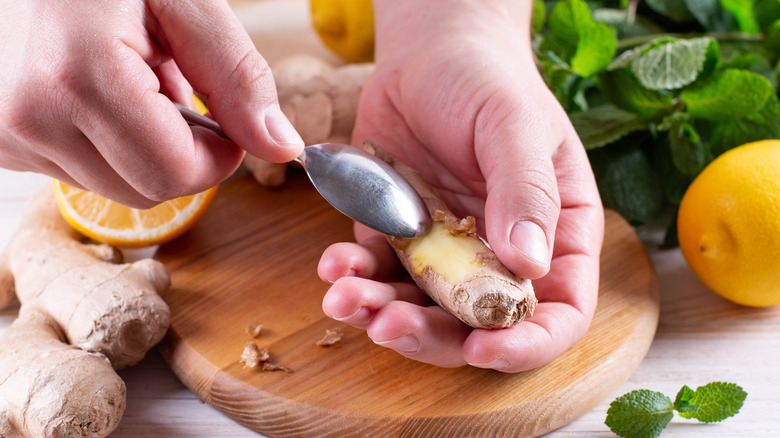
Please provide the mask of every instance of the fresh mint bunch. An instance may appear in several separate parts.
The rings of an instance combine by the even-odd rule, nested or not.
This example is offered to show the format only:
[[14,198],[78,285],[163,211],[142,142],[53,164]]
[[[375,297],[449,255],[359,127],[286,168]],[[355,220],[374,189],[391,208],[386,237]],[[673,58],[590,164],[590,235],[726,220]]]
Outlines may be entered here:
[[618,398],[610,404],[605,423],[616,434],[625,438],[654,438],[660,436],[663,430],[672,419],[676,410],[681,417],[708,423],[721,421],[738,413],[748,395],[742,388],[732,383],[713,382],[693,390],[687,386],[683,386],[673,401],[664,394],[648,390],[635,390]]
[[533,0],[534,50],[545,81],[567,112],[588,153],[604,204],[615,209],[635,225],[653,222],[665,210],[675,211],[685,190],[699,172],[716,157],[729,149],[748,142],[777,137],[780,118],[778,87],[780,72],[780,0]]

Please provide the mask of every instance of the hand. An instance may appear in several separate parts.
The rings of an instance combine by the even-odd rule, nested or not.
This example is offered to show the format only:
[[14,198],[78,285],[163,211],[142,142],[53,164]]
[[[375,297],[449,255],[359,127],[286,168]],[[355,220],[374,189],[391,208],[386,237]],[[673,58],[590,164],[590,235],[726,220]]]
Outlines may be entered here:
[[[44,173],[135,207],[149,207],[164,200],[204,190],[228,177],[240,163],[244,150],[272,162],[288,161],[301,153],[303,142],[280,111],[271,72],[224,0],[104,0],[22,1],[0,0],[0,129],[0,166],[8,169]],[[192,105],[192,87],[207,97],[211,113],[235,144],[201,128],[189,128],[170,100]]]
[[[597,302],[600,251],[603,235],[603,211],[586,153],[564,111],[544,84],[535,67],[528,33],[528,2],[482,2],[461,0],[458,7],[446,2],[375,2],[377,37],[376,71],[363,89],[353,141],[357,145],[368,137],[416,169],[442,194],[457,216],[475,215],[480,230],[504,264],[520,277],[532,279],[539,303],[533,316],[507,330],[470,329],[429,301],[412,283],[404,282],[394,255],[378,233],[356,225],[356,243],[338,243],[325,250],[319,265],[320,278],[333,283],[323,302],[323,312],[335,319],[365,330],[373,341],[415,360],[445,367],[468,365],[510,372],[527,370],[551,362],[583,336],[589,325]],[[412,22],[400,29],[401,15]]]

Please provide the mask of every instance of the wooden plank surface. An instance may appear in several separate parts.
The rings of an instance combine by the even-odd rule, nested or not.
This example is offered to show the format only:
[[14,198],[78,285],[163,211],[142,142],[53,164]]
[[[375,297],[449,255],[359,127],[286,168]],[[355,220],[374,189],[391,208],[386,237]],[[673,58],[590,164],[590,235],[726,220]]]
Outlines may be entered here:
[[[321,199],[300,172],[281,189],[269,190],[259,186],[245,174],[225,183],[209,212],[190,233],[161,248],[156,257],[171,271],[173,288],[164,295],[172,310],[171,328],[162,349],[176,375],[203,400],[243,424],[271,436],[421,436],[535,436],[558,428],[581,416],[622,384],[638,365],[652,341],[658,317],[657,282],[651,264],[632,228],[613,212],[608,212],[606,241],[602,257],[602,277],[598,310],[588,333],[579,344],[548,366],[522,374],[508,374],[468,367],[444,369],[418,363],[373,344],[364,332],[333,322],[324,316],[319,305],[328,286],[316,277],[316,265],[320,254],[331,242],[351,240],[351,223]],[[244,327],[256,323],[264,324],[264,332],[255,342],[271,352],[272,360],[293,369],[295,373],[257,372],[238,363],[244,346],[250,339]],[[340,327],[345,334],[341,344],[325,349],[314,344],[327,330]]]

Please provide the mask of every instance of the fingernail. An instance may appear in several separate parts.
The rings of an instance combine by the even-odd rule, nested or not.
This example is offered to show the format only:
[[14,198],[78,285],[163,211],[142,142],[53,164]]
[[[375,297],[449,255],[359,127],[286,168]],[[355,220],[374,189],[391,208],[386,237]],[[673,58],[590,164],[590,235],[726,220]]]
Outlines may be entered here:
[[542,266],[549,264],[549,251],[546,236],[542,228],[532,221],[519,221],[513,227],[510,234],[510,243],[516,249]]
[[298,146],[303,145],[303,140],[290,122],[281,110],[278,104],[273,104],[265,109],[265,123],[269,133],[274,140],[279,144],[283,146]]
[[375,344],[392,349],[399,352],[408,353],[412,353],[417,351],[420,347],[419,341],[414,336],[409,334],[404,335],[395,339],[384,341],[377,341],[372,339]]
[[508,368],[510,365],[506,359],[502,358],[497,358],[492,361],[484,363],[470,363],[472,366],[480,368],[491,369],[499,370]]
[[350,320],[356,317],[360,317],[362,319],[369,317],[369,310],[365,307],[361,306],[353,313],[349,315],[339,316],[331,315],[331,318],[338,321],[343,321]]

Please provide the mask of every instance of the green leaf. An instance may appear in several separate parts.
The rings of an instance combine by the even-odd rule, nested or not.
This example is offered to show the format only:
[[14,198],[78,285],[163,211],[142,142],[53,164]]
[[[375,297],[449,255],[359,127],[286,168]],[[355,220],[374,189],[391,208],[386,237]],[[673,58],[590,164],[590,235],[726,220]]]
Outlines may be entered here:
[[721,4],[724,9],[733,15],[737,22],[739,29],[743,32],[750,34],[758,34],[761,30],[760,25],[754,13],[754,0],[721,0]]
[[534,34],[538,34],[542,32],[545,23],[546,15],[546,11],[545,6],[543,0],[533,0],[532,19],[532,30]]
[[571,61],[572,69],[583,77],[589,77],[605,69],[609,65],[613,58],[616,51],[617,43],[617,39],[614,30],[607,25],[603,23],[592,22],[591,24],[583,27],[578,45],[576,49],[575,54]]
[[709,138],[711,152],[715,157],[732,148],[749,142],[778,137],[778,124],[780,120],[780,110],[777,97],[772,93],[758,111],[742,119],[721,121],[712,123],[711,134]]
[[721,5],[720,0],[683,0],[691,13],[702,26],[709,31],[718,32],[726,32],[732,29],[736,23],[732,15],[724,10]]
[[747,394],[742,388],[732,383],[718,382],[714,382],[697,388],[693,395],[686,394],[686,404],[691,407],[696,406],[696,410],[690,410],[680,411],[679,415],[685,418],[694,418],[700,421],[709,423],[721,421],[738,413],[745,401]]
[[678,393],[675,399],[674,404],[674,409],[681,413],[684,412],[694,412],[698,409],[698,405],[692,404],[691,399],[695,396],[695,392],[691,388],[686,385],[685,384]]
[[673,417],[673,405],[671,400],[661,393],[647,390],[636,390],[622,396],[611,403],[605,423],[615,433],[625,438],[654,438],[660,436],[662,431]]
[[689,21],[693,19],[693,17],[685,2],[678,0],[645,0],[648,6],[656,12],[678,23]]
[[774,69],[767,59],[767,58],[756,53],[750,52],[745,52],[738,54],[720,67],[725,68],[731,68],[745,70],[759,74],[769,80],[773,89],[777,89],[777,75]]
[[673,123],[673,126],[669,133],[670,148],[674,165],[682,174],[689,175],[696,175],[703,169],[710,159],[707,148],[699,135],[690,123],[686,122]]
[[550,35],[553,41],[553,46],[557,48],[556,54],[565,60],[570,60],[575,54],[580,37],[580,30],[592,24],[593,20],[589,9],[584,0],[563,0],[556,3],[550,14],[548,21],[548,27]]
[[761,31],[765,31],[773,22],[780,18],[780,1],[776,0],[754,0],[753,7],[753,14],[758,24]]
[[764,46],[771,55],[775,62],[780,56],[780,20],[777,20],[770,24],[770,25],[765,33],[764,40]]
[[711,77],[700,83],[685,89],[680,93],[680,99],[685,103],[688,113],[693,117],[716,121],[740,119],[749,115],[759,109],[774,91],[770,82],[761,75],[749,71],[734,69],[726,69],[716,73]]
[[561,0],[552,10],[548,21],[549,35],[543,44],[544,48],[554,51],[559,56],[570,63],[575,72],[584,77],[592,76],[608,66],[615,54],[617,42],[614,30],[604,23],[598,23],[593,20],[590,10],[584,0]]
[[663,199],[663,193],[656,172],[640,149],[634,145],[617,144],[607,148],[603,148],[590,151],[589,156],[602,200],[605,206],[616,210],[627,220],[634,224],[649,222],[657,217],[661,210]]
[[634,61],[650,50],[676,40],[677,39],[669,36],[662,36],[622,53],[613,60],[608,67],[607,70],[612,70],[619,69],[631,66]]
[[669,113],[673,109],[674,99],[668,92],[650,90],[642,86],[632,73],[625,68],[605,72],[600,75],[601,91],[606,99],[620,108],[635,113],[644,118],[649,119],[657,118]]
[[717,63],[717,43],[714,39],[707,37],[672,40],[652,48],[631,62],[632,71],[643,86],[653,90],[673,90],[681,88],[693,82],[703,73],[714,69],[713,63]]
[[606,104],[594,107],[582,112],[577,112],[570,115],[571,121],[586,150],[590,150],[602,147],[615,141],[632,132],[649,128],[648,124],[637,115],[623,110],[612,105]]

